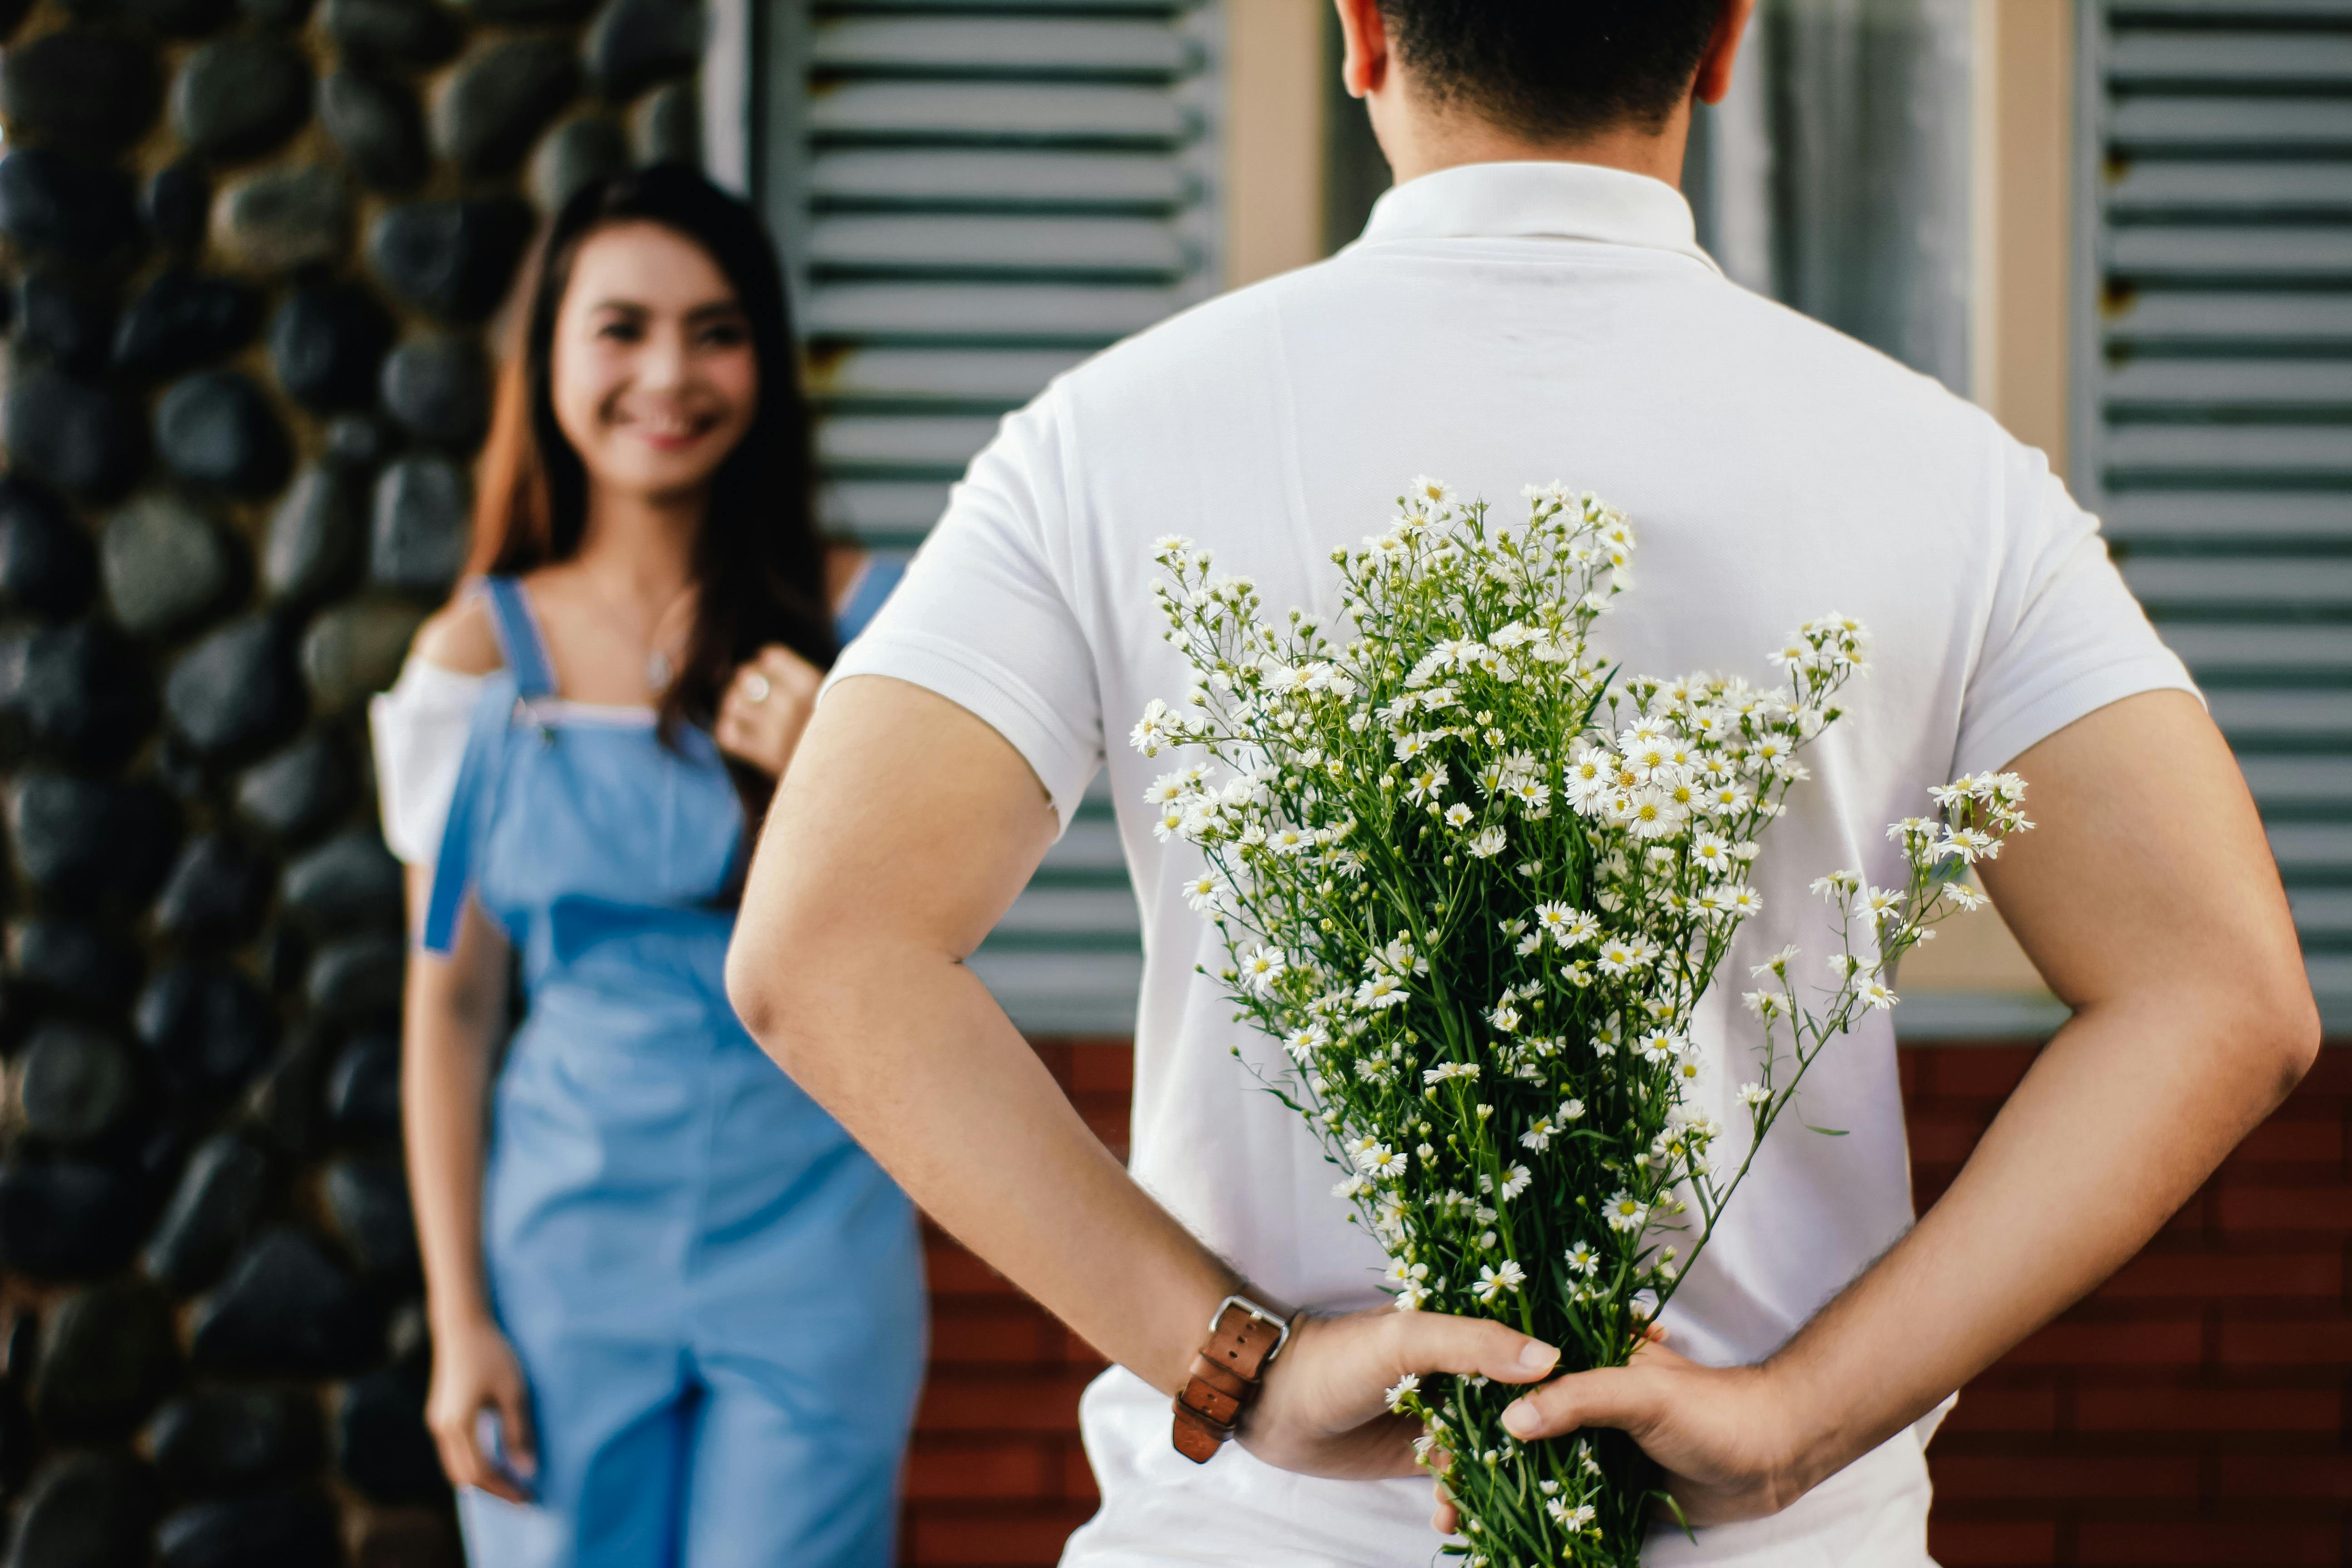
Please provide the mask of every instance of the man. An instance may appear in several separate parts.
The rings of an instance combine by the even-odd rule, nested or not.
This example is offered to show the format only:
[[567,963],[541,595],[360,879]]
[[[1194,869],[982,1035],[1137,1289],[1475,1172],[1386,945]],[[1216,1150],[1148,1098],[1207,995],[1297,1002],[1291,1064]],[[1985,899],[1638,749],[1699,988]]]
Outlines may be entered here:
[[[1399,183],[1340,258],[1209,303],[1103,354],[1004,422],[877,626],[844,657],[770,817],[730,965],[731,994],[755,1035],[949,1229],[1117,1362],[1081,1405],[1103,1509],[1069,1543],[1068,1563],[1426,1564],[1432,1490],[1381,1392],[1405,1373],[1475,1373],[1531,1387],[1508,1419],[1523,1436],[1621,1426],[1661,1463],[1697,1538],[1659,1531],[1650,1562],[1925,1564],[1926,1438],[1951,1392],[2126,1259],[2297,1079],[2316,1047],[2316,1018],[2261,827],[2226,747],[2043,460],[1933,384],[1725,281],[1696,246],[1675,178],[1693,106],[1725,90],[1748,0],[1339,0],[1349,90],[1364,98]],[[1804,617],[1843,610],[1875,632],[1874,658],[1757,865],[1766,901],[1696,1023],[1712,1076],[1737,1083],[1760,1037],[1729,1005],[1748,962],[1790,940],[1828,952],[1807,879],[1844,865],[1889,881],[1898,862],[1882,830],[1957,772],[2015,768],[2039,826],[1984,868],[1988,889],[2073,1013],[1944,1199],[1913,1226],[1892,1036],[1882,1016],[1832,1045],[1805,1089],[1805,1121],[1850,1136],[1782,1131],[1634,1366],[1546,1380],[1557,1353],[1497,1323],[1385,1310],[1377,1247],[1349,1225],[1317,1143],[1230,1054],[1271,1059],[1195,966],[1215,950],[1178,891],[1198,851],[1152,840],[1140,796],[1155,768],[1117,742],[1146,703],[1189,684],[1148,595],[1155,537],[1189,533],[1282,607],[1334,604],[1329,552],[1381,530],[1417,471],[1511,507],[1521,484],[1562,478],[1629,510],[1642,532],[1641,582],[1602,625],[1603,647],[1633,670],[1768,674],[1761,657]],[[961,960],[1011,902],[1106,752],[1146,929],[1131,1174],[1108,1156]],[[1172,1448],[1169,1396],[1187,1385],[1208,1324],[1253,1366],[1267,1342],[1234,1294],[1303,1317],[1256,1388],[1233,1377],[1240,1440],[1200,1465]]]

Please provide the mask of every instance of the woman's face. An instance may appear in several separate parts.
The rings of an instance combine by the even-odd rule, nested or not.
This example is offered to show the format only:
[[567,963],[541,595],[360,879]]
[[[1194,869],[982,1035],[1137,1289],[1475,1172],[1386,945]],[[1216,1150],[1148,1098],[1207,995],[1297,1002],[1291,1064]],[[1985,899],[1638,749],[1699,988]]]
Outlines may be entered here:
[[555,323],[551,359],[551,397],[557,423],[579,456],[593,486],[658,499],[700,489],[749,428],[758,405],[758,363],[747,318],[724,274],[702,247],[674,230],[650,222],[631,220],[598,229],[580,244]]

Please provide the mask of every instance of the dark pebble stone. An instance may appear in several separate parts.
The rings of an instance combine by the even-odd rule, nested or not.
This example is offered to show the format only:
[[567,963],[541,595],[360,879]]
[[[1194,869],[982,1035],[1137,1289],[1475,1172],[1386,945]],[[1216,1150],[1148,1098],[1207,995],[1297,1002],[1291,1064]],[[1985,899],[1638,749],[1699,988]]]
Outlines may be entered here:
[[179,1293],[189,1294],[211,1283],[249,1237],[269,1196],[273,1162],[267,1149],[235,1133],[220,1133],[201,1143],[188,1161],[177,1187],[146,1247],[143,1262],[148,1272]]
[[14,1500],[23,1488],[26,1478],[40,1457],[43,1445],[16,1387],[0,1384],[0,1495]]
[[323,1032],[308,1030],[289,1047],[257,1081],[245,1101],[244,1110],[251,1126],[295,1161],[306,1161],[319,1154],[330,1129],[325,1116],[323,1087],[329,1066]]
[[377,480],[373,499],[368,574],[374,585],[399,593],[438,598],[451,590],[463,565],[469,542],[471,482],[464,467],[448,458],[431,454],[411,454],[390,464]]
[[427,312],[452,321],[477,321],[490,313],[503,300],[535,225],[531,207],[517,197],[422,202],[391,209],[377,219],[370,230],[368,250],[371,267],[398,297]]
[[278,1021],[275,1005],[255,983],[239,971],[222,963],[190,962],[165,968],[138,996],[132,1018],[140,1038],[154,1055],[165,1079],[174,1084],[218,1091],[240,1086],[264,1064],[276,1044]]
[[450,1490],[439,1465],[436,1447],[423,1419],[430,1373],[425,1357],[405,1358],[348,1384],[341,1394],[335,1417],[339,1468],[354,1488],[373,1501],[390,1506],[438,1503]]
[[435,105],[434,132],[437,150],[467,174],[483,177],[509,173],[520,163],[552,117],[577,95],[581,82],[577,56],[567,39],[526,36],[488,45],[461,65],[443,89]]
[[175,255],[193,258],[204,247],[213,195],[210,173],[201,159],[190,156],[178,159],[158,171],[148,183],[142,198],[142,211],[160,245]]
[[626,132],[617,121],[600,116],[586,116],[567,121],[544,142],[534,157],[531,174],[532,193],[544,212],[555,214],[585,184],[629,167],[631,156]]
[[322,1175],[321,1191],[336,1232],[364,1270],[380,1277],[407,1277],[416,1270],[418,1257],[415,1224],[408,1191],[399,1158],[393,1154],[367,1153],[344,1156],[330,1163]]
[[327,0],[321,21],[326,30],[345,55],[412,66],[435,66],[454,57],[463,40],[463,26],[455,16],[429,0]]
[[0,0],[0,41],[4,41],[13,34],[35,4],[37,0]]
[[371,414],[344,414],[329,420],[321,435],[325,458],[354,473],[371,472],[391,458],[398,444],[397,432],[384,420]]
[[138,1176],[85,1162],[59,1162],[0,1166],[0,1267],[48,1279],[89,1279],[110,1274],[126,1263],[138,1243],[147,1207]]
[[304,840],[347,813],[357,799],[359,778],[345,744],[329,729],[314,729],[284,749],[247,770],[236,782],[234,799],[238,814],[284,844]]
[[32,483],[12,477],[0,477],[0,598],[12,609],[44,616],[61,617],[78,614],[87,603],[96,580],[96,555],[90,538],[58,500]]
[[327,1083],[327,1109],[337,1129],[348,1137],[392,1139],[399,1137],[402,1117],[400,1092],[401,1047],[398,1035],[390,1029],[372,1029],[354,1034],[336,1058]]
[[243,346],[254,334],[261,320],[261,296],[252,287],[231,279],[207,277],[183,268],[172,268],[158,275],[130,306],[114,338],[113,359],[117,368],[138,375],[173,376],[224,356]]
[[336,260],[347,247],[352,217],[350,197],[343,171],[330,163],[263,169],[236,182],[223,193],[216,205],[215,229],[224,249],[248,267],[269,271],[288,271]]
[[40,366],[16,376],[6,391],[4,437],[19,470],[58,489],[104,499],[121,494],[138,476],[146,447],[136,405],[113,386],[80,378],[53,366]]
[[0,231],[27,252],[53,250],[85,259],[101,259],[138,240],[141,226],[130,180],[111,168],[87,163],[49,149],[20,146],[0,156]]
[[289,634],[276,616],[265,613],[242,618],[206,636],[180,658],[164,679],[164,712],[175,733],[197,752],[214,759],[248,759],[289,738],[302,724],[307,699]]
[[313,7],[313,0],[238,0],[237,7],[241,15],[257,26],[289,32],[300,28],[308,19]]
[[261,969],[271,992],[281,994],[299,990],[306,982],[310,953],[309,939],[293,921],[276,921],[266,931],[261,941]]
[[115,511],[105,522],[100,542],[100,569],[110,606],[117,621],[136,636],[163,638],[181,634],[204,621],[238,590],[242,574],[235,547],[227,534],[208,517],[170,491],[150,491]]
[[168,871],[179,837],[179,812],[170,796],[152,784],[93,780],[36,769],[18,773],[9,792],[8,816],[17,863],[27,879],[54,900],[87,905],[114,901],[131,907],[144,906]]
[[231,1375],[314,1377],[354,1374],[375,1362],[382,1353],[382,1323],[377,1309],[351,1275],[309,1236],[289,1228],[266,1233],[237,1259],[226,1281],[195,1311],[193,1356],[199,1368]]
[[77,1020],[58,1018],[37,1026],[22,1047],[16,1073],[16,1096],[26,1131],[55,1143],[79,1143],[97,1139],[122,1121],[133,1109],[139,1089],[137,1065],[129,1049],[110,1033]]
[[347,938],[321,945],[312,958],[306,979],[306,995],[314,1015],[321,1023],[358,1023],[398,1008],[404,975],[405,950],[399,938],[388,935],[367,935]]
[[17,978],[27,985],[102,1013],[120,1013],[123,998],[136,993],[143,966],[139,949],[118,931],[81,918],[52,914],[25,921],[11,932],[11,955]]
[[263,580],[272,596],[292,605],[307,605],[339,595],[355,584],[365,556],[367,495],[362,478],[343,461],[306,465],[274,512],[266,539],[263,558]]
[[[7,671],[5,708],[21,725],[33,747],[84,767],[110,771],[136,752],[153,725],[155,705],[146,664],[129,642],[104,622],[83,621],[38,629],[26,637],[12,669]],[[5,560],[6,534],[0,532],[0,560]]]
[[96,16],[102,11],[109,19],[127,22],[136,29],[170,37],[196,38],[214,32],[228,20],[234,8],[234,0],[68,0],[68,7],[83,15]]
[[339,605],[320,616],[305,634],[301,650],[302,668],[310,689],[314,710],[336,715],[359,709],[373,694],[389,688],[394,681],[426,612],[416,604],[378,599],[362,599]]
[[9,1568],[145,1568],[151,1561],[151,1532],[160,1500],[153,1474],[144,1466],[121,1455],[77,1452],[53,1461],[35,1477],[16,1531],[8,1560]]
[[130,1436],[178,1380],[180,1359],[172,1308],[168,1300],[150,1283],[126,1281],[100,1285],[71,1295],[57,1307],[48,1321],[32,1399],[33,1410],[52,1436],[68,1441],[108,1442]]
[[379,365],[394,330],[389,315],[366,289],[348,283],[323,283],[302,288],[289,297],[274,316],[268,333],[274,368],[280,385],[296,400],[315,410],[323,411],[362,405],[374,399]]
[[466,0],[465,8],[478,22],[495,25],[515,25],[577,23],[592,12],[597,0]]
[[181,67],[171,88],[170,105],[172,125],[182,143],[193,151],[215,159],[241,159],[266,153],[286,140],[308,120],[311,105],[312,81],[305,58],[289,43],[268,36],[230,35],[202,45]]
[[115,328],[114,301],[89,268],[49,261],[29,269],[19,281],[16,307],[16,348],[24,354],[80,372],[102,367]]
[[326,1494],[306,1489],[199,1503],[168,1514],[154,1531],[160,1568],[339,1568],[343,1562],[340,1519],[334,1504]]
[[487,426],[489,410],[488,366],[478,344],[471,336],[434,332],[402,342],[386,359],[380,377],[383,406],[414,435],[425,440],[469,449],[478,442]]
[[19,1387],[27,1387],[37,1365],[39,1329],[39,1314],[28,1308],[19,1307],[9,1319],[5,1337],[0,1337],[0,1375]]
[[667,84],[648,97],[635,115],[635,162],[645,165],[673,163],[699,168],[702,159],[701,116],[698,89],[691,79]]
[[253,934],[268,904],[273,880],[268,860],[234,835],[216,831],[201,835],[185,844],[160,891],[152,912],[157,931],[187,942],[232,947]]
[[109,157],[140,139],[153,121],[160,91],[155,58],[147,48],[121,34],[69,26],[0,54],[0,113],[7,119],[12,139],[55,143],[98,158]]
[[387,926],[395,930],[402,924],[404,879],[401,865],[387,850],[375,828],[354,826],[338,834],[287,867],[280,891],[282,906],[324,935]]
[[707,23],[701,5],[694,0],[606,0],[588,30],[583,47],[591,80],[608,101],[624,102],[655,82],[691,73],[698,67],[706,43]]
[[174,473],[191,483],[215,488],[242,499],[260,499],[276,491],[285,481],[291,455],[287,437],[258,385],[239,372],[204,372],[183,379],[165,391],[155,408],[154,428],[157,451]]
[[414,92],[403,82],[348,68],[330,75],[321,85],[319,102],[320,120],[359,179],[374,190],[406,192],[420,183],[430,165],[422,114]]
[[322,1445],[317,1405],[292,1390],[209,1388],[173,1398],[159,1411],[149,1429],[149,1445],[164,1479],[179,1491],[200,1496],[243,1492],[292,1479],[313,1466]]

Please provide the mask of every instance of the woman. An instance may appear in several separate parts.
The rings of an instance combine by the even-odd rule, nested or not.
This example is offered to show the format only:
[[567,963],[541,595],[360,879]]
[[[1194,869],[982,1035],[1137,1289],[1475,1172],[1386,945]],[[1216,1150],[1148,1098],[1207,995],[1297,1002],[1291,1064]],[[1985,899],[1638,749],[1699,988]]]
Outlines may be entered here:
[[[809,519],[806,428],[776,264],[752,214],[688,170],[661,167],[592,184],[560,213],[530,274],[484,467],[467,584],[420,632],[399,682],[373,712],[386,837],[406,862],[416,946],[408,969],[403,1090],[410,1172],[424,1252],[435,1359],[427,1414],[478,1563],[884,1564],[892,1559],[895,1480],[919,1385],[923,1331],[919,1250],[910,1205],[866,1155],[760,1052],[727,1004],[721,972],[748,843],[809,712],[823,668],[887,590],[884,574],[824,552]],[[515,954],[528,1001],[484,1116]]]

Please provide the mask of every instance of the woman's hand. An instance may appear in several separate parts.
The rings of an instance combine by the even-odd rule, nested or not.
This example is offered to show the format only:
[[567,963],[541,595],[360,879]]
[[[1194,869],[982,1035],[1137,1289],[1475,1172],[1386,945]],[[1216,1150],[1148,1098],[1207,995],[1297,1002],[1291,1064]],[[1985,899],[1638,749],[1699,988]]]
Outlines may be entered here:
[[788,648],[772,643],[738,668],[720,699],[713,735],[722,751],[777,779],[782,775],[807,724],[823,676],[815,667]]
[[[455,1328],[436,1331],[433,1340],[433,1369],[425,1415],[446,1474],[455,1487],[473,1487],[515,1503],[532,1500],[513,1478],[530,1479],[536,1470],[535,1441],[528,1411],[528,1389],[517,1358],[497,1324],[486,1314]],[[478,1441],[478,1418],[485,1409],[494,1411],[499,1423],[503,1464],[494,1464]]]

